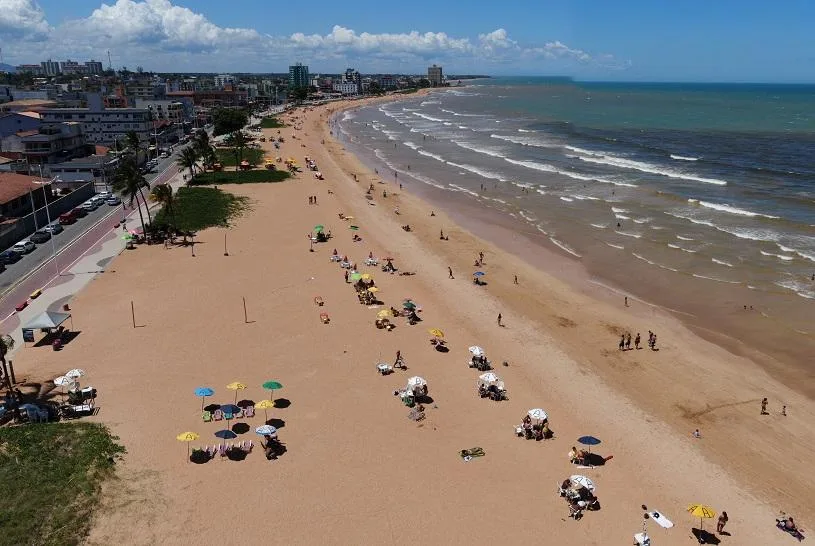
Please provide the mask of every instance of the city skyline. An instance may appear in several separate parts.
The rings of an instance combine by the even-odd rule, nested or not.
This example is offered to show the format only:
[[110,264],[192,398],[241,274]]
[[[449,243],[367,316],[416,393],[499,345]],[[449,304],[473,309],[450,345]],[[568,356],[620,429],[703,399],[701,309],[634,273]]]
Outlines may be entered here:
[[456,1],[441,6],[422,0],[406,5],[388,5],[386,10],[369,0],[362,0],[354,10],[317,0],[306,21],[297,15],[298,6],[276,6],[272,12],[261,0],[244,0],[238,9],[212,1],[156,0],[76,0],[69,3],[52,0],[0,0],[0,31],[4,63],[14,65],[38,63],[45,59],[98,59],[107,67],[107,50],[111,51],[114,68],[143,66],[146,70],[160,72],[230,72],[285,73],[289,65],[300,61],[316,73],[338,73],[350,65],[365,73],[422,73],[434,63],[445,67],[445,73],[503,75],[564,75],[587,80],[638,81],[815,82],[815,42],[806,29],[806,22],[815,19],[815,7],[801,0],[792,0],[781,11],[756,0],[736,3],[728,0],[712,5],[694,0],[670,8],[636,0],[614,7],[598,0],[547,3],[531,6],[501,5],[499,13]]

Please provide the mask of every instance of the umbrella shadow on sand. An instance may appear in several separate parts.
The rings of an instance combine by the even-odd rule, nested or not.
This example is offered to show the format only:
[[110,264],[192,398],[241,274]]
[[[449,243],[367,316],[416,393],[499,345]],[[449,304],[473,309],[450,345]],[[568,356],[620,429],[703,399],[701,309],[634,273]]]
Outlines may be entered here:
[[250,431],[251,427],[247,423],[243,422],[239,422],[232,425],[231,429],[233,433],[240,434],[244,434]]
[[697,540],[699,544],[720,544],[720,539],[710,532],[704,529],[692,528],[691,531],[694,536]]
[[204,464],[210,461],[211,457],[203,450],[196,450],[191,453],[189,461],[196,464]]
[[285,421],[281,419],[277,418],[271,418],[264,423],[266,424],[275,427],[276,429],[280,429],[284,427],[285,427]]
[[213,404],[206,405],[204,408],[205,411],[213,412],[221,408],[221,404],[211,403]]
[[438,344],[435,346],[435,350],[442,353],[448,353],[450,350],[446,345]]
[[291,405],[291,401],[289,399],[283,398],[279,398],[274,400],[274,407],[277,409],[283,409],[287,408]]

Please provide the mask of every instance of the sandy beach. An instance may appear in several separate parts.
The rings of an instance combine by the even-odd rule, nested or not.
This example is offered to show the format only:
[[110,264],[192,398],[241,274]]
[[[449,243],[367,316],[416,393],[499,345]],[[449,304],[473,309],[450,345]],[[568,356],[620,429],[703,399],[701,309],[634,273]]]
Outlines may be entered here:
[[[773,517],[783,509],[809,530],[815,511],[805,501],[815,482],[806,464],[815,459],[815,409],[810,398],[788,387],[745,356],[735,355],[695,334],[666,312],[632,299],[629,308],[561,281],[590,282],[580,269],[545,253],[523,261],[524,237],[495,224],[488,243],[459,227],[450,217],[369,171],[328,132],[332,114],[360,103],[337,103],[289,113],[280,152],[265,144],[268,155],[314,159],[326,180],[318,181],[308,169],[285,183],[221,187],[251,199],[253,209],[230,226],[198,233],[193,259],[188,248],[141,247],[120,257],[71,303],[75,328],[82,333],[61,352],[27,348],[15,355],[15,369],[32,387],[77,366],[89,372],[83,382],[99,389],[97,420],[108,424],[128,449],[117,479],[108,486],[89,541],[93,544],[227,544],[263,540],[295,544],[393,544],[416,539],[429,544],[510,543],[628,544],[642,527],[642,504],[662,512],[677,525],[667,530],[648,524],[654,545],[686,545],[699,522],[684,511],[690,503],[704,503],[730,517],[722,544],[759,545],[791,543],[793,539],[775,529]],[[202,465],[190,464],[176,434],[189,430],[202,435],[197,445],[215,445],[217,423],[203,423],[194,389],[204,384],[216,390],[211,402],[232,403],[235,394],[224,387],[234,380],[250,385],[237,396],[257,401],[269,395],[259,385],[274,378],[285,386],[274,395],[285,400],[268,413],[288,451],[276,461],[267,461],[258,447],[243,461],[214,460]],[[477,397],[477,371],[466,367],[471,345],[483,346],[508,389],[509,401],[495,402]],[[594,479],[601,508],[574,522],[557,484],[576,472]],[[339,266],[329,260],[334,247],[375,277],[383,307],[362,306]],[[393,393],[413,374],[426,378],[433,401],[426,404],[426,419],[416,424],[407,418],[408,410]],[[402,318],[391,333],[374,327],[376,313],[408,297],[420,304],[422,322],[412,327]],[[555,438],[540,443],[517,438],[513,429],[530,408],[546,408]],[[583,434],[603,440],[594,450],[609,459],[604,466],[577,470],[566,455]],[[658,334],[658,350],[617,351],[619,334],[640,332],[644,343],[650,329]],[[394,265],[414,276],[391,275],[361,264],[369,254],[394,257]],[[376,362],[392,360],[400,349],[409,369],[382,377],[376,371]],[[310,252],[307,236],[320,223],[334,236]],[[450,352],[437,352],[429,343],[428,327],[443,329]],[[486,286],[474,286],[471,275],[477,254],[483,251]],[[479,446],[487,455],[463,463],[459,450]],[[759,415],[761,397],[770,398],[769,415]],[[264,423],[262,412],[246,421],[252,429]],[[337,214],[354,215],[355,233]],[[261,439],[250,430],[238,440]],[[131,301],[138,328],[131,326]],[[373,200],[364,195],[373,183]]]

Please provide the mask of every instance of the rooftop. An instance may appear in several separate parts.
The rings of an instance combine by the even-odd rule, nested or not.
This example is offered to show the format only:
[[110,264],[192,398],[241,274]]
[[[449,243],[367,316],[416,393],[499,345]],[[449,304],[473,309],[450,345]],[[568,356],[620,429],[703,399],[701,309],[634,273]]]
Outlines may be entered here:
[[39,183],[42,179],[36,177],[11,173],[6,173],[0,172],[0,203],[6,203],[25,195],[31,191],[43,187],[43,184]]

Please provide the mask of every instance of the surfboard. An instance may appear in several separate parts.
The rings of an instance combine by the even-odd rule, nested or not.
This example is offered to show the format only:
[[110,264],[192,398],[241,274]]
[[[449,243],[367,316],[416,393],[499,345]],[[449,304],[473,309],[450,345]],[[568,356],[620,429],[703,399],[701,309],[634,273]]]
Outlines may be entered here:
[[674,525],[672,521],[665,517],[665,515],[655,510],[648,513],[651,519],[659,525],[664,528],[672,528]]

